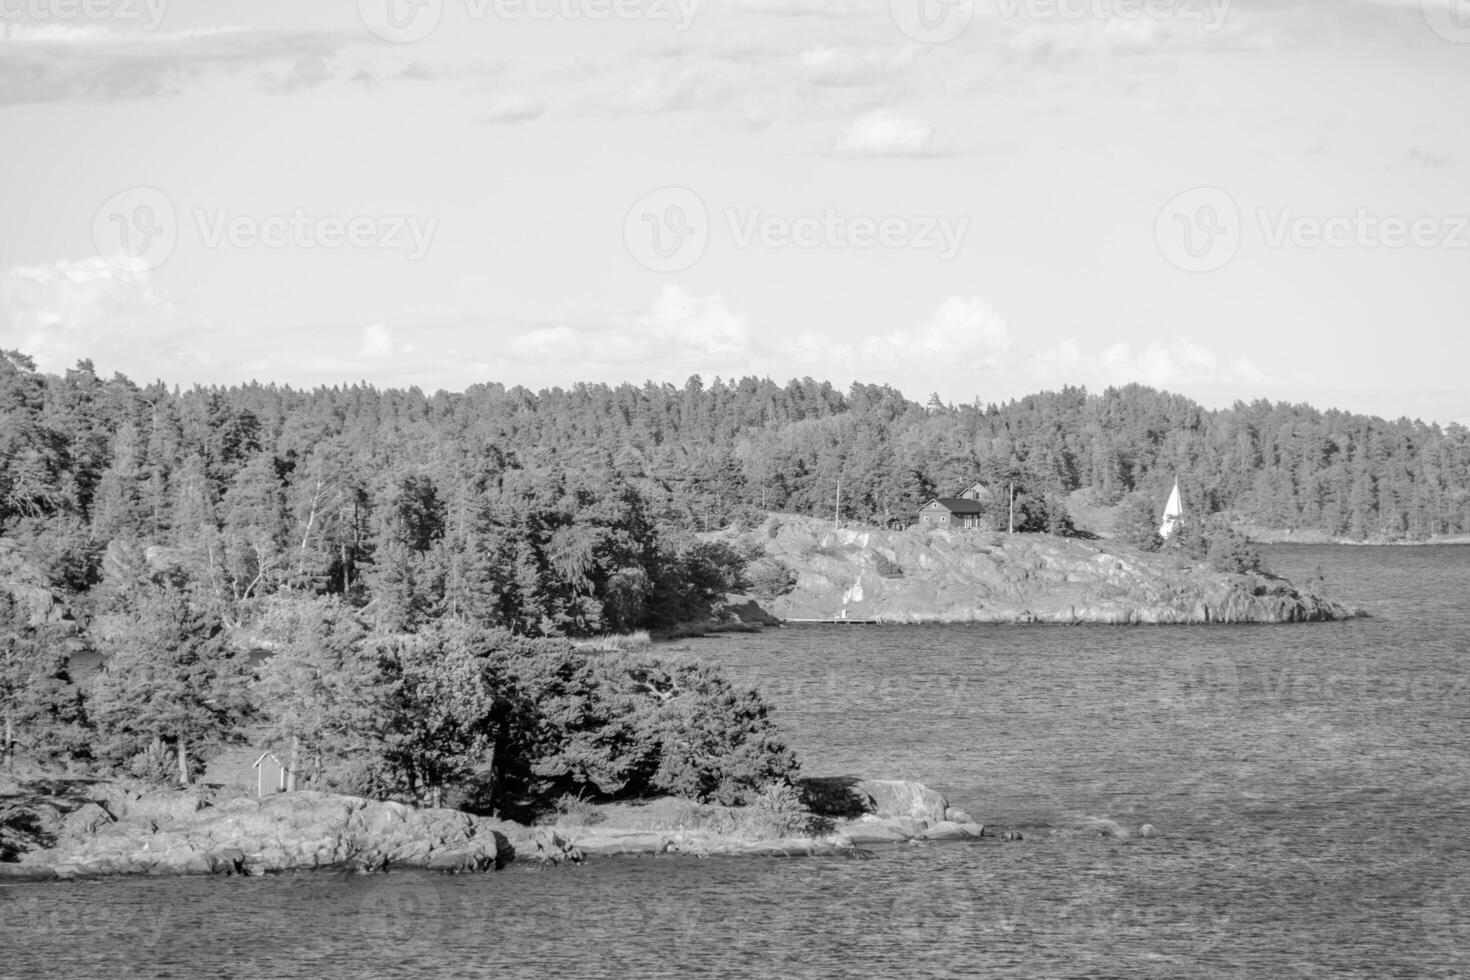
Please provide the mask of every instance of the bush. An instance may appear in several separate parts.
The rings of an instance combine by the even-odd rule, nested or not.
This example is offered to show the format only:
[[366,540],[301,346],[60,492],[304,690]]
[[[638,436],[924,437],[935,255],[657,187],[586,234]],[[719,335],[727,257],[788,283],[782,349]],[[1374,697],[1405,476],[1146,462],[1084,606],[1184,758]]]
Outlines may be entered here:
[[749,567],[746,576],[751,594],[759,598],[770,599],[790,593],[796,586],[798,578],[796,572],[778,559],[767,557],[756,559]]
[[1124,543],[1143,551],[1156,552],[1162,547],[1163,539],[1159,533],[1162,508],[1156,508],[1154,501],[1146,494],[1135,492],[1126,499],[1118,512],[1115,527],[1116,536]]
[[1207,556],[1210,563],[1216,570],[1231,573],[1252,573],[1264,571],[1263,561],[1259,552],[1244,535],[1230,528],[1223,528],[1209,536]]
[[1238,574],[1262,572],[1264,568],[1262,557],[1246,536],[1229,526],[1222,517],[1216,515],[1207,519],[1185,518],[1180,521],[1167,542],[1167,550],[1185,555],[1194,560],[1207,562],[1218,571]]
[[859,781],[851,777],[810,777],[798,781],[803,806],[815,814],[842,819],[856,819],[868,812],[868,800],[851,788]]
[[888,579],[902,577],[904,573],[902,567],[879,551],[875,559],[875,568],[880,577]]
[[607,799],[647,796],[660,793],[730,805],[750,802],[769,782],[794,776],[798,764],[768,719],[768,708],[755,691],[739,691],[715,669],[695,664],[667,664],[658,660],[624,656],[585,660],[569,650],[538,656],[534,676],[527,676],[525,692],[539,713],[537,739],[530,753],[531,772],[544,782],[543,793],[589,793]]

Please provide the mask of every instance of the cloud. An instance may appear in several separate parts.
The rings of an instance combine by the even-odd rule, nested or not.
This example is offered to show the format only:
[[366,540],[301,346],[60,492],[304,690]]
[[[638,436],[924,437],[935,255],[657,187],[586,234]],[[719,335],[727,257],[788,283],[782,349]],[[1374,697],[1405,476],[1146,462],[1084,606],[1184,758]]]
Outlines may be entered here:
[[1025,358],[1017,351],[1007,323],[991,306],[979,298],[956,296],[944,300],[924,322],[864,338],[838,341],[809,332],[778,342],[772,361],[783,374],[822,377],[841,383],[856,381],[891,383],[911,397],[939,390],[965,401],[986,386],[992,375]]
[[895,81],[917,62],[920,49],[914,45],[908,45],[893,53],[883,50],[866,51],[820,45],[805,49],[796,57],[800,69],[813,84],[821,86],[863,86],[887,84]]
[[166,297],[145,268],[130,269],[96,258],[13,268],[0,276],[0,347],[34,355],[43,370],[62,371],[84,357],[96,360],[99,370],[176,383],[234,383],[254,379],[309,386],[365,379],[378,385],[458,390],[487,380],[535,387],[566,386],[576,382],[681,382],[691,375],[817,377],[842,385],[854,381],[889,383],[916,399],[938,391],[946,401],[1001,400],[1069,384],[1099,389],[1135,382],[1200,396],[1225,386],[1256,387],[1270,380],[1247,358],[1228,358],[1187,338],[1135,347],[1119,343],[1096,349],[1071,338],[1044,347],[1026,343],[988,303],[975,296],[950,296],[915,323],[865,337],[821,332],[782,333],[783,323],[752,325],[746,315],[720,295],[698,295],[676,285],[665,286],[642,312],[567,322],[516,324],[473,321],[403,325],[416,342],[400,342],[399,330],[379,321],[363,327],[316,325],[257,325],[229,331],[187,315]]
[[721,104],[729,99],[733,92],[727,81],[705,70],[686,65],[663,72],[638,78],[624,89],[616,108],[635,113],[653,113],[684,110]]
[[393,340],[391,333],[387,326],[381,323],[376,323],[364,328],[362,342],[357,352],[357,357],[373,359],[385,359],[393,357],[398,352]]
[[997,366],[1001,355],[1010,347],[1009,329],[1005,321],[987,304],[975,297],[951,297],[939,306],[928,321],[912,329],[902,329],[862,341],[858,348],[861,358],[872,363],[888,363],[890,359],[916,359],[932,363],[935,358],[946,358],[951,368],[971,369]]
[[499,99],[477,117],[478,121],[495,124],[500,123],[512,124],[526,122],[540,117],[545,111],[545,104],[537,99],[521,95],[510,95]]
[[928,123],[916,118],[901,115],[889,110],[880,109],[869,113],[852,123],[838,142],[837,149],[839,153],[855,156],[894,156],[915,157],[940,155],[943,151],[936,133]]
[[678,286],[665,286],[647,312],[590,323],[545,325],[523,329],[504,349],[513,361],[543,367],[550,359],[566,382],[587,377],[633,380],[683,378],[694,373],[731,373],[748,366],[754,356],[747,321],[719,296],[697,297]]
[[1136,347],[1125,343],[1116,343],[1099,350],[1086,348],[1077,340],[1070,338],[1044,349],[1027,353],[1021,362],[1006,368],[1032,387],[1054,387],[1065,384],[1080,385],[1095,389],[1134,383],[1176,390],[1196,389],[1201,386],[1232,385],[1259,385],[1271,379],[1248,358],[1223,358],[1210,349],[1186,338]]
[[1436,150],[1422,150],[1417,147],[1411,147],[1405,156],[1403,166],[1407,169],[1439,169],[1450,165],[1453,161],[1453,157],[1449,154],[1440,152]]
[[862,6],[857,0],[719,0],[723,6],[759,13],[786,17],[793,16],[811,16],[850,19]]
[[780,342],[773,360],[785,374],[805,373],[837,380],[886,381],[915,398],[937,390],[949,401],[968,401],[980,395],[989,400],[1018,397],[1043,389],[1074,385],[1096,390],[1134,382],[1186,391],[1222,385],[1256,385],[1270,380],[1248,358],[1223,359],[1212,350],[1186,338],[1136,347],[1121,343],[1094,349],[1071,337],[1046,346],[1029,345],[1012,332],[1006,320],[985,301],[975,296],[953,296],[943,301],[919,324],[856,340],[835,342],[811,332]]
[[315,87],[333,76],[337,45],[326,35],[313,32],[269,32],[232,28],[171,32],[109,30],[98,25],[74,26],[12,24],[0,38],[0,105],[86,100],[101,101],[174,95],[206,71],[252,69],[261,72],[261,81],[268,90],[287,93]]
[[187,317],[157,288],[147,267],[95,257],[81,260],[62,260],[49,264],[13,267],[0,274],[0,345],[33,355],[41,368],[60,372],[84,357],[104,360],[150,378],[161,374],[193,376],[203,357],[197,342],[203,339],[200,323]]

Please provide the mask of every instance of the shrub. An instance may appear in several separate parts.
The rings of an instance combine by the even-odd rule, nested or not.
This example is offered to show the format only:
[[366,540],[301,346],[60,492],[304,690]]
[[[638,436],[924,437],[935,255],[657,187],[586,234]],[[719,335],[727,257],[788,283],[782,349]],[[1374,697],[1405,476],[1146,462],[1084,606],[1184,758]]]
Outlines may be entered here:
[[1261,572],[1265,570],[1261,555],[1246,536],[1233,528],[1218,514],[1204,520],[1188,517],[1180,521],[1167,542],[1167,550],[1185,555],[1192,559],[1207,561],[1217,571],[1237,574]]
[[1142,493],[1133,493],[1124,502],[1118,512],[1115,525],[1115,532],[1119,540],[1137,549],[1152,552],[1158,551],[1163,544],[1163,540],[1159,533],[1162,508],[1156,508],[1152,498]]
[[566,648],[540,654],[526,664],[522,691],[537,713],[535,736],[526,754],[531,775],[542,783],[541,793],[582,793],[608,799],[666,793],[695,800],[737,805],[752,800],[767,783],[794,775],[798,764],[768,718],[768,708],[756,692],[739,690],[715,669],[691,663],[672,664],[631,654],[589,658]]
[[1221,528],[1208,537],[1207,557],[1212,567],[1219,571],[1233,573],[1251,573],[1263,571],[1263,561],[1259,552],[1244,535],[1230,528]]
[[850,777],[812,777],[800,780],[798,784],[803,806],[815,814],[842,819],[856,819],[868,811],[868,802],[865,797],[854,791],[852,786],[859,781]]
[[875,556],[875,568],[880,577],[888,579],[902,577],[904,573],[903,569],[893,560],[880,552]]
[[756,559],[749,567],[746,575],[751,594],[759,598],[769,599],[790,593],[796,586],[798,578],[796,572],[778,559],[767,557]]

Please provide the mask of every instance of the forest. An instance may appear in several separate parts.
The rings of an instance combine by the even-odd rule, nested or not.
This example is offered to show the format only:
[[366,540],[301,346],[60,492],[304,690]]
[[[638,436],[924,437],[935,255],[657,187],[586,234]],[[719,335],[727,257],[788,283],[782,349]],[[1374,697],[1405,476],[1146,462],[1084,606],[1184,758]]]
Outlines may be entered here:
[[[1070,500],[1146,517],[1180,476],[1189,510],[1265,527],[1318,530],[1339,538],[1405,540],[1470,533],[1470,430],[1261,401],[1210,411],[1186,398],[1135,385],[1093,393],[1071,387],[1000,404],[914,403],[889,386],[748,378],[667,384],[579,385],[536,392],[487,382],[456,394],[352,385],[302,390],[271,384],[184,388],[100,376],[86,360],[60,375],[40,372],[24,353],[0,351],[0,566],[22,567],[62,601],[83,642],[107,654],[108,667],[85,693],[65,686],[66,657],[21,610],[0,616],[7,752],[28,723],[56,755],[85,753],[164,778],[183,777],[248,723],[267,727],[325,782],[420,798],[465,786],[488,752],[499,783],[616,793],[657,785],[735,800],[795,766],[764,722],[764,705],[731,691],[717,675],[675,676],[655,660],[599,660],[575,651],[564,638],[670,627],[702,617],[724,593],[743,591],[754,555],[700,539],[699,533],[786,512],[905,526],[922,503],[978,482],[1016,488],[1017,530],[1071,533]],[[676,688],[724,711],[722,726],[749,736],[724,754],[751,752],[737,768],[675,774],[657,746],[695,731],[692,709],[671,713]],[[248,666],[235,655],[241,639],[279,651],[258,684],[316,691],[301,679],[352,674],[362,689],[285,709],[230,703]],[[369,756],[305,728],[331,703],[380,725]],[[418,705],[461,703],[428,735]],[[452,758],[434,758],[432,746],[456,746]]]

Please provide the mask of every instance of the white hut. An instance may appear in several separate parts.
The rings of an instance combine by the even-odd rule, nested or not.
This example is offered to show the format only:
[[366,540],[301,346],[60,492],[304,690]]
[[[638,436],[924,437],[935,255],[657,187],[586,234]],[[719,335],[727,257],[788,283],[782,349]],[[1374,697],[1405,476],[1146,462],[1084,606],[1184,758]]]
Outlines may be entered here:
[[260,798],[287,791],[288,770],[273,753],[266,751],[252,765],[257,771],[257,794]]

